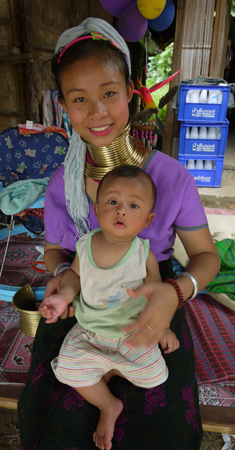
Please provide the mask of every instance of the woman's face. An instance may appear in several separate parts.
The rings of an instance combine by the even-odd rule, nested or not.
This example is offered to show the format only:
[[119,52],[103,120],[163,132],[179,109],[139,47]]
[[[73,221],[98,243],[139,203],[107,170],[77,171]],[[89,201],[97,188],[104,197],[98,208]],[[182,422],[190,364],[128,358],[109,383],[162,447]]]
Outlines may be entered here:
[[60,80],[61,88],[64,98],[60,100],[62,107],[69,115],[73,128],[83,139],[96,146],[105,146],[111,144],[121,133],[128,123],[129,117],[129,111],[128,106],[133,94],[133,82],[126,86],[124,75],[110,65],[95,58],[91,58],[75,62],[62,73]]

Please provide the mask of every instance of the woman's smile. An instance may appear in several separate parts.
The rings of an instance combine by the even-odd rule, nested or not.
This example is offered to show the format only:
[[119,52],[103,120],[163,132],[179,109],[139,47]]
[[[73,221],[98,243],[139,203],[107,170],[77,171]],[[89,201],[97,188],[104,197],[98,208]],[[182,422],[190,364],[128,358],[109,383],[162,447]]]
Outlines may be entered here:
[[97,127],[90,127],[89,129],[91,133],[95,136],[104,136],[108,135],[111,131],[112,130],[113,124],[111,124],[109,125]]

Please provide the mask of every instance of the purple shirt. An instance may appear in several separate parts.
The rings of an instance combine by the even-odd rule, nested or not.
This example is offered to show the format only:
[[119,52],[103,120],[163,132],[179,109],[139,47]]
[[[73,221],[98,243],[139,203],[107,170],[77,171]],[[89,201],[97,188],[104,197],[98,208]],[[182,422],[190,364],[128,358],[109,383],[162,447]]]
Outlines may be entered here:
[[[150,155],[145,164],[143,169],[152,177],[157,189],[157,198],[156,205],[154,210],[155,218],[148,228],[144,228],[139,236],[150,241],[150,247],[159,262],[168,259],[173,252],[173,247],[175,239],[175,229],[188,231],[197,230],[207,227],[207,221],[201,201],[193,178],[180,162],[158,151],[153,151]],[[44,220],[46,241],[51,244],[58,244],[63,248],[75,251],[76,247],[75,237],[77,233],[74,223],[67,210],[64,191],[64,167],[62,166],[53,175],[46,190],[45,203],[45,215]],[[100,227],[94,214],[92,202],[89,198],[90,208],[88,220],[89,219],[91,230]]]

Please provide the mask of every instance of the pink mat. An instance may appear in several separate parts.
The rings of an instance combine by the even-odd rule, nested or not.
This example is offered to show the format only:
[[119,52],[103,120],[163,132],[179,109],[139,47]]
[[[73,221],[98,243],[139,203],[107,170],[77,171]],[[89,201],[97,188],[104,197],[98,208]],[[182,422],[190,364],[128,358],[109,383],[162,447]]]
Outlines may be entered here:
[[16,310],[11,302],[6,302],[0,301],[0,384],[24,385],[26,381],[31,359],[31,350],[34,338],[23,335],[18,329],[20,316],[18,311]]

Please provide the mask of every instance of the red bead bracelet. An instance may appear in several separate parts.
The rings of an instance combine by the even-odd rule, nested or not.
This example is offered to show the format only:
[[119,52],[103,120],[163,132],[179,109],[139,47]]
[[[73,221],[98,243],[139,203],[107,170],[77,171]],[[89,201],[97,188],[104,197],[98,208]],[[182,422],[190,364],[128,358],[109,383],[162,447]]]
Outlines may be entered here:
[[172,285],[176,291],[178,296],[179,302],[177,309],[177,310],[181,309],[184,305],[184,300],[182,292],[178,284],[174,279],[170,278],[169,278],[164,281],[164,282]]

